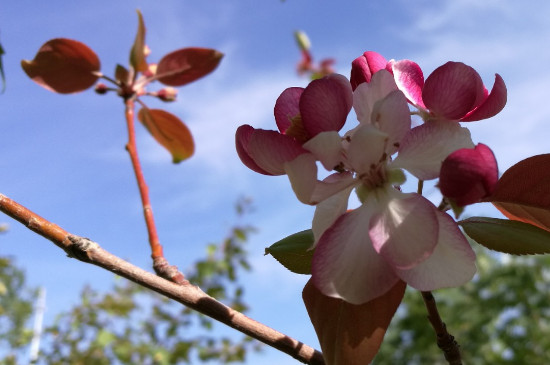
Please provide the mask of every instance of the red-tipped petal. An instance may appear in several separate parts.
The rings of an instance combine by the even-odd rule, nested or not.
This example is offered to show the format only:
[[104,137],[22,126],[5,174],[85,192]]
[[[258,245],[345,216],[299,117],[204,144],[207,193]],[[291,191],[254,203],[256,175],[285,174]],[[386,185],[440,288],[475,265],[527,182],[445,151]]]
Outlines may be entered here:
[[422,98],[426,107],[434,114],[438,117],[451,120],[459,120],[483,102],[486,92],[479,74],[471,67],[459,62],[448,62],[436,69],[426,80],[422,94]]
[[309,134],[312,137],[323,131],[337,131],[341,129],[345,123],[347,116],[351,109],[353,102],[353,97],[350,83],[344,76],[337,74],[333,74],[323,78],[312,81],[303,92],[300,99],[299,106],[302,118],[302,122],[305,129]]
[[380,70],[385,69],[387,64],[387,60],[382,56],[376,52],[371,51],[367,51],[361,56],[355,59],[352,63],[352,67],[350,79],[353,91],[360,84],[364,82],[370,82],[373,74]]
[[255,129],[249,125],[242,125],[237,129],[236,134],[236,147],[238,155],[241,160],[247,167],[256,172],[267,175],[272,175],[257,165],[255,161],[251,158],[248,152],[248,146],[251,135],[254,133]]
[[295,141],[291,138],[274,131],[268,130],[256,129],[247,125],[240,126],[236,133],[236,144],[238,154],[244,164],[251,169],[259,173],[270,175],[281,175],[285,174],[284,163],[292,160],[301,154],[307,152]]
[[291,87],[284,90],[280,95],[275,103],[274,112],[276,123],[280,132],[283,133],[290,127],[292,118],[296,117],[300,114],[299,105],[300,97],[305,89],[300,87]]
[[490,195],[493,191],[498,179],[498,169],[495,157],[490,148],[483,144],[479,144],[473,149],[460,149],[452,153],[443,161],[440,175],[439,186],[443,195],[454,200],[458,205],[462,206],[475,203]]
[[422,90],[424,86],[424,78],[423,73],[419,65],[412,61],[408,60],[400,60],[402,61],[391,62],[392,69],[395,80],[398,87],[405,95],[409,101],[419,107],[425,108],[425,106],[422,97]]
[[471,112],[461,119],[461,121],[476,121],[489,118],[494,116],[502,110],[506,104],[507,100],[507,89],[503,79],[500,75],[496,74],[495,77],[495,81],[491,92],[485,100],[484,102]]

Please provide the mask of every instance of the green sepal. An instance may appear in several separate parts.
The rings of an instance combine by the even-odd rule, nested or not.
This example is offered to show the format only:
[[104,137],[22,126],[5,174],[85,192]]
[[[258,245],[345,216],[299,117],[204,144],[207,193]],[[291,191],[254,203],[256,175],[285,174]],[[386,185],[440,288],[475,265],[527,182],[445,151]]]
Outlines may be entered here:
[[462,227],[468,236],[478,243],[492,250],[515,255],[524,255],[543,254],[550,253],[550,231],[545,230],[530,224],[513,220],[484,217],[472,217],[458,222]]
[[270,254],[286,268],[294,273],[303,274],[311,274],[311,264],[313,255],[313,251],[311,248],[314,242],[313,230],[309,229],[291,235],[277,242],[265,249],[265,255]]

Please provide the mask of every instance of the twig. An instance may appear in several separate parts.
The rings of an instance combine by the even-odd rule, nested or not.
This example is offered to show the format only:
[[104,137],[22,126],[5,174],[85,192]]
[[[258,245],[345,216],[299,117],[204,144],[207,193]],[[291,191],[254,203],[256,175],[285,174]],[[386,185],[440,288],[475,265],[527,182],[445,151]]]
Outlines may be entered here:
[[135,174],[141,198],[145,220],[149,238],[149,242],[151,250],[151,256],[153,259],[153,268],[158,275],[169,280],[179,284],[187,284],[187,281],[182,273],[178,270],[176,266],[171,266],[163,255],[163,249],[158,236],[155,223],[149,196],[149,190],[144,177],[138,155],[135,135],[134,120],[134,113],[135,105],[133,97],[125,98],[125,115],[127,123],[128,133],[128,141],[126,148],[129,154]]
[[438,311],[435,299],[432,293],[428,291],[429,292],[421,292],[424,301],[428,312],[428,318],[437,335],[437,345],[444,353],[445,358],[450,365],[462,365],[461,357],[458,344],[452,335],[448,333],[445,323],[442,320]]
[[310,347],[265,325],[258,322],[229,307],[209,296],[199,288],[186,282],[185,284],[177,284],[146,271],[127,262],[111,254],[89,239],[70,234],[59,226],[46,220],[0,193],[0,210],[38,234],[46,238],[62,249],[71,257],[103,268],[200,312],[241,332],[281,351],[306,364],[323,365],[324,361],[321,353]]

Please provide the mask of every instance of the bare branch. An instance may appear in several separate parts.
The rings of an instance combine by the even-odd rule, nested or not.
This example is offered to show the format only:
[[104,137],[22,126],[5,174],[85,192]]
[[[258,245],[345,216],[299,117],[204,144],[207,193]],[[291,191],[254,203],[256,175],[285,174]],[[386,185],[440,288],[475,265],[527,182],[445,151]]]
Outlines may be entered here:
[[429,292],[421,292],[424,301],[428,312],[428,318],[437,335],[437,345],[444,353],[445,358],[450,365],[462,365],[461,356],[458,344],[452,335],[447,331],[445,323],[442,320],[438,311],[436,303],[432,293],[428,291]]
[[57,225],[46,220],[0,193],[0,210],[35,232],[51,241],[66,252],[71,257],[103,268],[200,312],[245,334],[279,350],[306,364],[319,365],[324,364],[323,356],[320,352],[294,339],[256,321],[229,307],[209,296],[198,287],[187,283],[179,285],[146,271],[115,256],[103,249],[96,243],[86,238],[80,237],[69,233]]

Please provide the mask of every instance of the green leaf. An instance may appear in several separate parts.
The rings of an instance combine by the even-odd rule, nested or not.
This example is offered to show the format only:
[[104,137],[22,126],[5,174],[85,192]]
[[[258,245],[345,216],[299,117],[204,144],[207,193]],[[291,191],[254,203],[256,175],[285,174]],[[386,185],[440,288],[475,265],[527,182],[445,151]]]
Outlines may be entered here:
[[493,203],[505,216],[511,219],[533,224],[544,229],[550,230],[550,154],[543,154],[528,158],[519,162],[505,171],[497,184],[493,193],[485,200]]
[[176,116],[163,110],[155,109],[141,108],[138,114],[138,118],[156,140],[169,151],[172,155],[174,163],[178,163],[190,157],[194,152],[194,143],[191,133],[185,124]]
[[339,299],[326,296],[319,291],[310,280],[306,285],[302,294],[307,311],[320,343],[326,365],[360,365],[369,364],[378,352],[388,327],[403,298],[406,286],[404,282],[400,281],[396,284],[385,294],[361,305],[354,305]]
[[46,42],[39,50],[32,61],[24,60],[21,61],[21,66],[30,78],[41,86],[51,91],[59,93],[72,93],[82,91],[92,86],[98,78],[98,72],[100,69],[100,61],[96,54],[89,47],[82,43],[74,40],[62,38],[57,38]]
[[142,14],[139,10],[137,10],[138,18],[138,28],[135,40],[130,53],[130,64],[136,72],[144,72],[148,68],[145,55],[145,35],[146,31]]
[[467,235],[480,244],[490,249],[505,253],[517,255],[526,255],[550,253],[550,232],[530,224],[518,221],[512,220],[482,217],[472,217],[458,222],[463,228]]
[[292,272],[300,274],[311,274],[311,263],[313,255],[313,250],[310,249],[314,242],[313,231],[309,229],[291,235],[277,242],[265,249],[265,255],[270,254],[285,267]]

